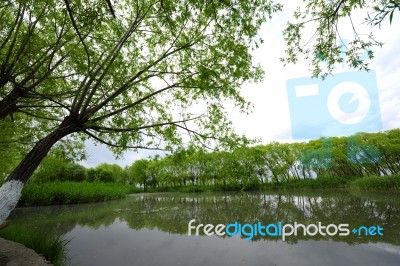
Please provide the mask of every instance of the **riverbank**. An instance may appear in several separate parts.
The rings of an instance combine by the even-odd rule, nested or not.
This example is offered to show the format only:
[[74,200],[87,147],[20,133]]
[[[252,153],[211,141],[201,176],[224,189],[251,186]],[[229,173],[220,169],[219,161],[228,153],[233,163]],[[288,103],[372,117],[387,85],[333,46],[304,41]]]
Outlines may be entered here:
[[22,244],[1,238],[0,239],[0,265],[7,265],[30,266],[34,265],[37,266],[48,266],[53,264],[49,263],[44,257],[38,254],[32,249],[28,248]]
[[[14,257],[15,254],[20,254],[23,259],[27,253],[32,259],[38,263],[28,263],[32,261],[26,258],[27,264],[24,264],[26,260],[21,260],[21,264],[9,264],[11,265],[51,265],[60,266],[65,264],[65,246],[67,241],[49,234],[48,232],[37,230],[37,229],[16,224],[11,221],[11,224],[6,228],[0,230],[0,238],[2,238],[11,241],[15,241],[16,243],[10,245],[10,249],[6,249],[0,244],[0,255],[4,256],[0,260],[0,265],[9,265],[7,264],[2,264],[3,261],[13,261],[17,258]],[[52,264],[39,264],[39,262],[48,260]],[[33,250],[42,256],[39,256],[34,254],[31,256]],[[3,241],[3,245],[9,242]],[[27,249],[32,249],[31,251],[27,251]],[[19,260],[15,261],[19,263]]]

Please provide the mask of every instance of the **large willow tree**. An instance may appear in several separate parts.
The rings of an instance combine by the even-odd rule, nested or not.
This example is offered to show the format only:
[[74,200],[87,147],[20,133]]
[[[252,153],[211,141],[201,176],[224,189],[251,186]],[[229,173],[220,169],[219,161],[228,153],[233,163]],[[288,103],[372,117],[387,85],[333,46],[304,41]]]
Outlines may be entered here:
[[[244,111],[249,104],[240,96],[239,88],[244,81],[259,81],[262,73],[259,67],[253,66],[250,51],[261,41],[256,32],[261,24],[280,7],[267,0],[254,1],[198,0],[177,1],[173,0],[131,0],[117,1],[111,7],[109,1],[86,0],[82,1],[64,0],[37,1],[29,0],[14,1],[10,0],[0,3],[0,18],[2,22],[0,45],[1,52],[0,87],[0,118],[14,121],[20,119],[30,128],[40,128],[40,134],[31,137],[36,140],[24,158],[6,179],[0,191],[0,223],[4,221],[18,201],[23,186],[53,146],[65,137],[82,140],[89,138],[108,145],[118,152],[127,148],[167,149],[176,146],[187,136],[205,144],[214,139],[228,139],[232,134],[222,106],[222,99],[228,99]],[[29,134],[29,130],[25,130],[19,134]]]

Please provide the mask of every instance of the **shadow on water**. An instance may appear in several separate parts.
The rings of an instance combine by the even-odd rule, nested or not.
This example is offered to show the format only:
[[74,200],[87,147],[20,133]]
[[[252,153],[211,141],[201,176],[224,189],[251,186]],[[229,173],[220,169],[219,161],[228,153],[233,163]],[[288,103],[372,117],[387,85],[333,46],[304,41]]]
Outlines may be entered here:
[[[190,194],[168,193],[132,195],[126,199],[102,203],[64,206],[25,208],[15,209],[11,218],[14,224],[28,225],[70,239],[68,256],[72,265],[106,265],[114,262],[114,265],[295,265],[336,265],[340,262],[349,265],[398,265],[400,258],[400,195],[394,194],[370,194],[342,191],[315,191],[308,192],[272,194],[266,193],[209,193]],[[297,236],[288,236],[285,242],[279,237],[256,236],[250,241],[244,240],[245,236],[224,237],[212,236],[188,236],[188,222],[196,218],[195,224],[227,224],[235,222],[253,224],[260,221],[264,224],[283,222],[288,223],[316,224],[320,222],[325,225],[347,223],[350,230],[362,226],[382,226],[384,236],[360,236],[353,234],[346,236],[305,236],[301,234]]]

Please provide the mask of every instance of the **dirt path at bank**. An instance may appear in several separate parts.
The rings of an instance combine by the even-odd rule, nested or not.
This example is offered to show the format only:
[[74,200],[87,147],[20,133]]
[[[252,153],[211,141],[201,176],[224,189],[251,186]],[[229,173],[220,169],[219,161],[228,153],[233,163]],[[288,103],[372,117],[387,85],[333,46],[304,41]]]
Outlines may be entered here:
[[38,254],[34,251],[24,246],[24,245],[0,238],[0,266],[46,266],[53,265],[46,261],[44,257]]

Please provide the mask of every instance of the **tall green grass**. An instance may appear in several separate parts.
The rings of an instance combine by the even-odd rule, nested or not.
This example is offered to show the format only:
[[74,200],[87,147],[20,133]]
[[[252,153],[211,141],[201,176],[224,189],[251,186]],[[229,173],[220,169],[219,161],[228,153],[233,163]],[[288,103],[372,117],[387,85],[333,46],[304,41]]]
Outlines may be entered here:
[[[41,184],[29,183],[23,188],[22,196],[18,204],[19,207],[28,206],[39,206],[52,205],[75,204],[105,201],[122,198],[131,193],[141,192],[142,190],[133,186],[111,183],[70,182],[55,182]],[[374,176],[358,178],[352,177],[348,177],[334,178],[330,177],[313,179],[297,180],[293,180],[279,183],[267,183],[263,186],[259,185],[250,186],[232,185],[190,185],[179,187],[165,187],[149,188],[147,192],[170,192],[174,191],[183,192],[202,192],[225,191],[256,190],[291,190],[337,188],[345,188],[359,190],[377,190],[400,191],[400,175],[392,176]]]
[[0,230],[0,237],[16,242],[20,243],[42,255],[55,266],[60,266],[66,264],[66,252],[65,247],[68,242],[64,240],[59,237],[54,237],[47,234],[43,232],[40,232],[31,228],[27,228],[16,225],[11,224],[10,226],[4,229]]
[[392,176],[374,176],[359,178],[350,183],[349,186],[351,189],[360,190],[366,190],[373,191],[377,190],[392,191],[400,191],[400,175],[394,175]]
[[119,184],[109,183],[72,182],[54,182],[50,183],[39,184],[31,183],[26,184],[22,192],[21,198],[18,204],[19,207],[28,206],[62,205],[63,204],[74,204],[105,201],[122,198],[131,193],[137,192],[137,189],[132,186]]

